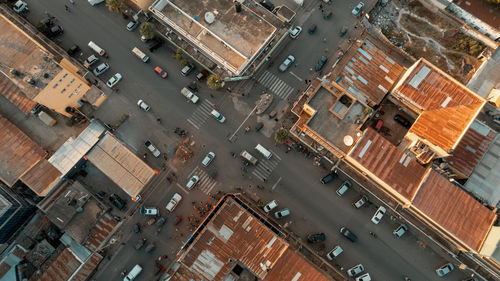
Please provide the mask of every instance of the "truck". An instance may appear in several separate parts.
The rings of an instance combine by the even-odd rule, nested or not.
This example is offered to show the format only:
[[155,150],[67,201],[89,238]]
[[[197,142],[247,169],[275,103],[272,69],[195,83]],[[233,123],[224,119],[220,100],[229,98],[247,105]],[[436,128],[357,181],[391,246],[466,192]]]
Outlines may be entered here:
[[56,124],[56,120],[45,112],[46,111],[41,110],[37,115],[40,120],[48,126],[52,127],[53,126]]
[[197,96],[187,88],[185,87],[181,89],[181,94],[187,98],[190,101],[194,104],[195,104],[199,101],[199,97]]
[[145,62],[145,63],[149,61],[149,57],[146,55],[140,50],[136,47],[135,46],[132,50],[133,53],[140,59],[144,62]]
[[258,160],[245,150],[243,150],[240,154],[240,156],[249,162],[254,165],[256,165]]
[[175,193],[167,205],[166,208],[169,212],[173,212],[173,211],[178,204],[182,199],[182,197],[179,193]]
[[95,43],[93,41],[89,41],[88,46],[98,54],[101,56],[105,56],[106,53],[105,50],[100,47]]

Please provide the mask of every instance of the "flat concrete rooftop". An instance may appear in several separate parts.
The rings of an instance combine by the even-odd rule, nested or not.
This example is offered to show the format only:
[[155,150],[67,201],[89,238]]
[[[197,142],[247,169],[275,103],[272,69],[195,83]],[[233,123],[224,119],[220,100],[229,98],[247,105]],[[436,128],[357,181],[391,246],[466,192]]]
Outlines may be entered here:
[[[178,0],[165,1],[159,0],[152,5],[152,10],[178,33],[183,36],[206,54],[225,66],[234,73],[239,73],[246,67],[245,63],[254,56],[273,35],[277,28],[242,4],[241,12],[237,14],[233,1],[227,0],[192,0],[188,1]],[[213,13],[214,21],[210,24],[204,19],[208,12]]]
[[356,124],[356,119],[361,121],[364,117],[364,111],[365,107],[360,103],[353,99],[351,99],[352,103],[347,112],[345,112],[342,119],[332,113],[332,109],[337,112],[337,105],[341,104],[336,102],[344,95],[337,96],[323,87],[320,87],[316,93],[308,103],[316,112],[313,117],[309,120],[307,124],[311,129],[315,131],[325,139],[339,149],[346,153],[348,152],[350,147],[344,144],[344,137],[348,135],[357,140],[356,129],[360,124]]

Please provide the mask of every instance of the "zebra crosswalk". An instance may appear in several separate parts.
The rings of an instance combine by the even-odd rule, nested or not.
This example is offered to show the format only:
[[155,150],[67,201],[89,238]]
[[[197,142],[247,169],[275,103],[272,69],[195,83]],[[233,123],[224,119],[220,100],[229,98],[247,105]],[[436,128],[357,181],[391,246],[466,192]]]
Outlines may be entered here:
[[294,88],[290,86],[275,75],[268,71],[265,71],[257,80],[257,81],[268,89],[273,93],[279,97],[283,99],[287,99],[293,92]]
[[265,158],[259,161],[259,162],[252,173],[255,176],[261,180],[265,182],[271,174],[274,169],[279,163],[282,159],[275,154],[277,153],[272,152],[273,155],[271,159],[267,159]]
[[189,123],[198,129],[204,124],[210,115],[210,114],[213,109],[213,104],[209,101],[205,99],[203,99],[201,103],[196,107],[198,107],[191,115],[187,120]]
[[218,183],[215,179],[211,178],[209,174],[198,166],[189,174],[188,178],[190,178],[194,175],[196,175],[199,177],[199,181],[195,188],[200,190],[204,193],[208,195]]

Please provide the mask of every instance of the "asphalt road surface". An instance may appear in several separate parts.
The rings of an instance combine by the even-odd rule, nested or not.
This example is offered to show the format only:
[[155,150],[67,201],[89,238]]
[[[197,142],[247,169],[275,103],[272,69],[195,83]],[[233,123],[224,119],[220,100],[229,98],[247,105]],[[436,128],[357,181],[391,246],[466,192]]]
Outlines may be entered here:
[[[129,270],[139,262],[145,270],[136,280],[151,280],[154,261],[160,255],[169,255],[168,261],[160,261],[166,266],[189,235],[191,227],[186,217],[199,218],[197,208],[202,204],[216,202],[207,195],[219,191],[235,191],[236,186],[255,192],[265,201],[275,199],[279,200],[279,208],[288,207],[292,214],[280,223],[288,222],[288,229],[303,238],[312,232],[325,232],[328,238],[323,245],[313,245],[322,256],[337,244],[345,250],[334,262],[345,270],[359,263],[363,264],[374,280],[404,280],[405,275],[414,280],[459,280],[462,274],[457,270],[445,278],[438,278],[433,270],[447,261],[427,248],[421,248],[411,233],[399,239],[394,238],[391,231],[398,225],[387,214],[378,226],[370,221],[378,202],[357,210],[350,204],[360,196],[356,185],[340,198],[334,191],[347,177],[343,175],[330,184],[322,185],[318,180],[328,172],[313,165],[313,161],[300,152],[285,153],[285,146],[274,146],[273,131],[280,126],[283,116],[282,112],[305,86],[305,82],[320,74],[311,70],[323,54],[329,56],[329,66],[336,58],[337,46],[350,35],[340,38],[339,31],[344,25],[352,32],[357,21],[350,13],[356,2],[339,0],[327,7],[333,10],[332,19],[324,20],[319,9],[319,1],[305,1],[304,7],[297,10],[297,24],[305,27],[298,39],[288,39],[272,60],[273,66],[261,69],[253,81],[243,82],[246,92],[211,91],[199,82],[201,102],[195,105],[187,102],[179,90],[194,79],[195,72],[186,78],[180,74],[180,65],[172,56],[172,52],[164,46],[153,53],[146,52],[151,58],[151,63],[143,63],[130,52],[136,46],[146,51],[146,45],[139,40],[138,30],[129,33],[125,27],[128,21],[108,11],[103,4],[92,8],[86,1],[76,0],[75,6],[61,0],[28,1],[30,12],[27,18],[35,24],[44,17],[44,11],[48,11],[65,30],[61,45],[66,49],[75,43],[82,48],[84,54],[75,56],[82,60],[92,53],[86,44],[92,40],[108,52],[109,58],[105,60],[112,67],[100,78],[104,81],[118,71],[124,78],[118,84],[119,92],[110,94],[109,98],[95,113],[95,117],[111,124],[127,113],[131,116],[115,133],[140,156],[147,152],[143,144],[149,138],[169,159],[166,163],[162,157],[156,159],[149,153],[146,161],[160,173],[144,191],[143,205],[158,207],[168,220],[159,235],[155,235],[156,226],[145,226],[141,234],[132,233],[132,225],[138,223],[144,226],[148,219],[136,213],[128,218],[116,236],[117,242],[108,247],[109,259],[103,261],[95,280],[117,280],[122,270]],[[278,121],[252,115],[243,123],[253,108],[258,96],[264,89],[276,95],[272,108],[278,111]],[[175,127],[185,128],[193,144],[194,157],[185,163],[173,162],[175,148],[183,139],[172,133]],[[238,153],[244,148],[259,158],[260,164],[243,172],[241,159],[231,157],[231,152]],[[183,201],[172,214],[168,214],[164,207],[175,192],[184,196]],[[135,243],[142,237],[157,245],[152,253],[134,250]],[[359,242],[351,243],[340,236],[338,229],[347,225],[359,238]],[[295,56],[297,62],[284,73],[278,71],[278,65],[290,54]],[[253,149],[258,142],[275,154],[270,160],[265,160]],[[201,179],[200,185],[188,192],[184,187],[190,176],[197,174]],[[199,163],[210,150],[217,155],[208,171]],[[214,106],[228,119],[224,124],[218,123],[209,113]],[[261,131],[245,133],[240,129],[248,125],[254,126],[258,121],[266,124]],[[168,72],[168,78],[162,79],[152,71],[157,64]],[[148,112],[142,111],[135,105],[141,98],[153,108]],[[178,178],[169,184],[166,176],[175,171]],[[309,35],[306,30],[313,24],[317,25],[316,33]],[[185,219],[176,227],[174,223],[176,216],[181,216]],[[211,170],[218,170],[214,180],[207,176]],[[264,190],[257,189],[255,185],[265,185]],[[70,6],[70,13],[64,10],[65,4]],[[369,231],[377,233],[377,238],[370,236]],[[131,210],[138,206],[128,202]],[[156,122],[156,118],[161,118],[161,125]]]

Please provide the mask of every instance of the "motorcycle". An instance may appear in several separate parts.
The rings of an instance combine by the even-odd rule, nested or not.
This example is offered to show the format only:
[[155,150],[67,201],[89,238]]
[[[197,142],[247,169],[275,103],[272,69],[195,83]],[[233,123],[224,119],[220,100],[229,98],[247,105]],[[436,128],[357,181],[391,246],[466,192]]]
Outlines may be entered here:
[[369,232],[371,236],[374,236],[372,237],[377,238],[377,235],[373,232]]

